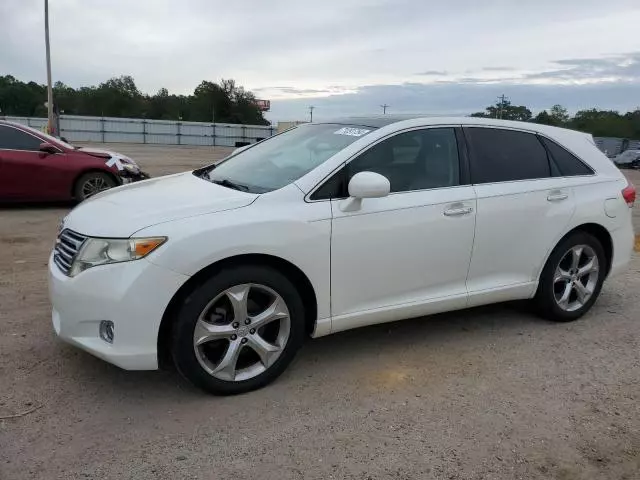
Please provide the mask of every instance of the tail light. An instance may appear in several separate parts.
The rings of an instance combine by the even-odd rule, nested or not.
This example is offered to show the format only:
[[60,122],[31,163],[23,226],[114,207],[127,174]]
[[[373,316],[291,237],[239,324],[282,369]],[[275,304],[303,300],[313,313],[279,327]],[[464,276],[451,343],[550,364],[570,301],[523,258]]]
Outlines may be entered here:
[[622,195],[629,208],[633,207],[636,199],[636,187],[631,184],[630,184],[622,190]]

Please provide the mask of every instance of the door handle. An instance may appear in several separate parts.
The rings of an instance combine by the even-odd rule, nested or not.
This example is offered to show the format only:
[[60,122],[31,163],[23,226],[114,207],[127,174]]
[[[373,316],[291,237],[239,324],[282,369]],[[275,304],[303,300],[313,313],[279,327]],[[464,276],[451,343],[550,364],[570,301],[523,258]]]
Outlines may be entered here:
[[566,194],[558,192],[559,193],[553,193],[548,195],[546,200],[552,202],[556,201],[560,201],[565,200],[568,198],[568,194]]
[[443,212],[445,216],[459,216],[468,214],[473,212],[473,208],[471,207],[453,207],[455,208],[451,208],[447,209]]

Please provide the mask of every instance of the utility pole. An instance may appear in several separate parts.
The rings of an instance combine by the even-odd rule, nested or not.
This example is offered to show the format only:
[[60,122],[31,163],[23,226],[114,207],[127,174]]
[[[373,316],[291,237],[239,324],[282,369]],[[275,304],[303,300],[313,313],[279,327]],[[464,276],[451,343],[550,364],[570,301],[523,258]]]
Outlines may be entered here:
[[390,106],[386,104],[381,105],[380,106],[383,110],[383,115],[386,114],[386,109]]
[[309,106],[308,109],[309,109],[310,117],[310,123],[314,122],[313,121],[313,110],[317,107],[313,106]]
[[47,79],[47,98],[48,120],[47,132],[51,134],[55,134],[54,127],[53,98],[50,52],[49,29],[49,15],[48,0],[44,0],[45,18],[45,37],[46,57]]
[[498,97],[499,101],[499,105],[498,116],[499,119],[502,119],[503,115],[503,109],[505,104],[507,100],[507,98],[503,93],[502,95]]

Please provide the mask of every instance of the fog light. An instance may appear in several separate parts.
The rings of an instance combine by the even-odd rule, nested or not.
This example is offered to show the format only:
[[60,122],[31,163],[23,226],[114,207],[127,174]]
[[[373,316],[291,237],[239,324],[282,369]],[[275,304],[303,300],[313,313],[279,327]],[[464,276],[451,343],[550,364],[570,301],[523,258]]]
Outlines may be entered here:
[[99,332],[100,338],[109,343],[113,343],[114,335],[114,323],[108,320],[104,320],[100,322],[99,328]]

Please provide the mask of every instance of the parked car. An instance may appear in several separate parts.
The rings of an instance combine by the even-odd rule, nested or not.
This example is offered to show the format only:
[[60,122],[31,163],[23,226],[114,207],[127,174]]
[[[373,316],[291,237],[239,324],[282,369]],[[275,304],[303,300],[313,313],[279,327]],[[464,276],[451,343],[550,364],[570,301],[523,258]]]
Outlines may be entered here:
[[300,125],[211,166],[105,192],[78,206],[64,220],[49,263],[53,326],[59,337],[125,369],[155,369],[172,360],[180,373],[196,385],[215,394],[239,393],[260,387],[275,379],[289,364],[307,336],[318,337],[363,326],[508,300],[530,299],[536,310],[547,319],[564,322],[578,319],[592,307],[607,277],[621,272],[630,260],[634,239],[630,209],[637,193],[617,168],[596,148],[591,135],[543,125],[475,118],[399,118],[387,115],[381,118],[362,118]]
[[640,168],[640,150],[627,150],[613,157],[612,160],[618,167],[623,168]]
[[60,139],[23,125],[6,121],[0,121],[0,201],[17,201],[84,200],[92,195],[109,188],[143,179],[148,177],[131,158],[117,153],[86,147],[76,147]]

